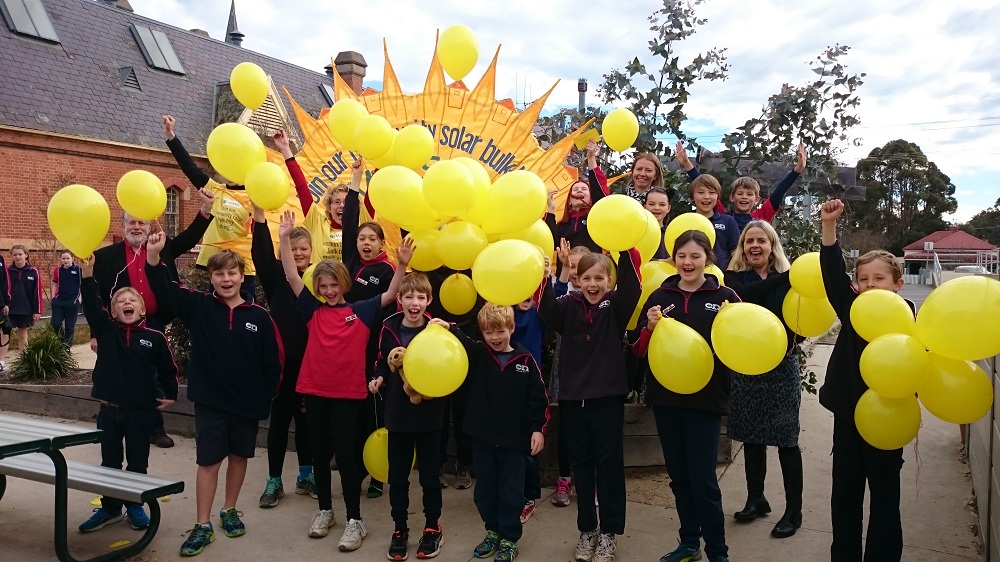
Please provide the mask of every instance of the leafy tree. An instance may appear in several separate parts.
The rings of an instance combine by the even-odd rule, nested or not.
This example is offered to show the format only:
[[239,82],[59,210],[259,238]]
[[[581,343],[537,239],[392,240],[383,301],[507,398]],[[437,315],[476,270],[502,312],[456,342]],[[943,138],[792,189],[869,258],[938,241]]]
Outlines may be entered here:
[[1000,199],[998,199],[993,207],[983,210],[971,218],[969,222],[965,225],[965,229],[975,236],[996,245],[1000,246]]

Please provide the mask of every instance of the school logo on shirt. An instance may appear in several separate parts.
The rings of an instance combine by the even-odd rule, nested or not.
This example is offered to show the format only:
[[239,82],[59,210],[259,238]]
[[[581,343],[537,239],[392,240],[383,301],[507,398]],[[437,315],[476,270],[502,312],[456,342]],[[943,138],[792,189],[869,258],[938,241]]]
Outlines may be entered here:
[[520,373],[529,373],[530,371],[529,367],[527,365],[521,364],[517,364],[515,367],[516,371]]
[[151,341],[143,339],[139,339],[139,344],[144,347],[150,348],[154,347]]
[[34,281],[36,277],[29,275],[24,278],[29,281]]
[[256,333],[258,329],[257,325],[248,322],[244,325],[248,331]]
[[598,305],[598,309],[602,309],[607,307],[610,306],[610,300],[604,300]]
[[716,230],[726,230],[726,225],[721,223],[716,223],[715,226]]
[[713,312],[717,312],[721,309],[721,305],[712,303],[706,303],[705,306],[705,310]]
[[71,269],[70,274],[75,275],[77,275],[77,271],[76,270],[72,270]]
[[375,285],[379,285],[380,283],[380,279],[374,276],[370,276],[368,280],[371,284]]

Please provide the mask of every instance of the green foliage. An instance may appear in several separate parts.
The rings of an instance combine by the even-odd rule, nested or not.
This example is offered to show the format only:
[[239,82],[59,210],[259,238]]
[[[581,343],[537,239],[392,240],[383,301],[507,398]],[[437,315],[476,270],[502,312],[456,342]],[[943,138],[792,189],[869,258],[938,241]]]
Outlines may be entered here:
[[46,324],[43,330],[37,330],[30,339],[26,349],[22,350],[18,358],[11,363],[10,369],[14,379],[41,380],[57,379],[68,375],[73,369],[77,368],[77,363],[65,346],[60,336],[52,329],[50,325]]
[[979,238],[987,241],[995,245],[1000,245],[1000,199],[998,199],[993,207],[984,210],[973,216],[965,226],[970,233]]

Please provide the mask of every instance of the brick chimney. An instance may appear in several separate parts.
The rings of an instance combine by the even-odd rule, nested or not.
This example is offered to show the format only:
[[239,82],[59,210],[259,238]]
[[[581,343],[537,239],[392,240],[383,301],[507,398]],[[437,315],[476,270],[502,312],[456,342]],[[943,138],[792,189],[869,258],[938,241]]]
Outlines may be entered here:
[[363,81],[366,74],[367,63],[364,58],[360,53],[353,51],[345,51],[337,54],[334,61],[337,71],[340,75],[354,91],[356,94],[360,95],[363,89]]

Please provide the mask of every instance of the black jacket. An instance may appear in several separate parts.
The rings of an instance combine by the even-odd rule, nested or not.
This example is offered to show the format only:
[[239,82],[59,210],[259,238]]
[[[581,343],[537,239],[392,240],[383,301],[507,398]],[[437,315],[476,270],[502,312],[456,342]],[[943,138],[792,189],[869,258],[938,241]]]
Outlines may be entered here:
[[766,279],[761,279],[755,270],[751,269],[743,272],[725,271],[725,284],[736,292],[742,301],[756,304],[765,308],[774,314],[782,323],[785,328],[787,341],[786,351],[790,354],[802,338],[796,335],[788,326],[784,319],[782,309],[784,300],[791,287],[789,272],[778,273],[774,270],[770,271]]
[[404,313],[399,312],[383,320],[378,340],[379,344],[378,357],[372,378],[383,377],[384,386],[381,392],[385,402],[385,427],[391,432],[420,432],[437,431],[442,429],[444,413],[447,402],[445,398],[424,399],[420,404],[413,404],[404,391],[402,378],[398,371],[394,372],[389,368],[386,359],[394,348],[403,346],[399,335]]
[[178,391],[177,370],[166,339],[163,333],[146,327],[144,321],[133,325],[124,325],[112,319],[108,311],[102,307],[96,282],[91,276],[83,279],[81,288],[84,313],[93,337],[97,339],[99,351],[93,373],[92,397],[115,405],[138,410],[148,410],[157,408],[156,398],[176,399]]
[[451,332],[463,343],[469,358],[468,379],[465,384],[468,390],[463,429],[467,435],[495,446],[530,454],[531,433],[545,431],[549,417],[548,399],[539,368],[530,352],[522,346],[513,343],[513,355],[504,365],[486,343],[470,339],[459,327],[452,325]]
[[[646,328],[648,310],[659,304],[663,316],[675,319],[697,331],[711,347],[711,333],[712,325],[721,306],[726,301],[739,303],[740,299],[732,289],[720,285],[714,274],[706,274],[706,280],[702,287],[693,292],[685,292],[679,288],[680,276],[676,275],[667,278],[660,287],[653,292],[643,306],[639,317],[638,328]],[[707,385],[701,390],[692,394],[679,394],[666,389],[652,376],[647,379],[646,403],[653,406],[671,406],[706,411],[727,416],[730,408],[730,372],[715,355],[713,373]],[[648,344],[649,330],[640,330],[641,340]],[[645,355],[645,345],[639,345],[638,351]]]
[[11,298],[9,286],[10,281],[8,275],[7,267],[1,255],[0,257],[0,309],[4,306],[9,306]]
[[18,268],[14,264],[10,264],[7,269],[8,290],[10,298],[9,315],[26,315],[41,314],[43,310],[43,290],[39,271],[29,262],[22,268]]
[[145,267],[152,288],[160,305],[178,316],[190,332],[191,355],[186,374],[189,400],[230,413],[258,420],[267,418],[270,412],[270,404],[279,386],[282,372],[283,355],[280,337],[272,319],[265,309],[255,304],[249,294],[243,293],[244,303],[232,309],[213,294],[188,289],[169,279],[166,265],[151,266],[147,263]]
[[[590,209],[570,214],[563,222],[557,222],[554,214],[546,212],[545,219],[546,223],[553,235],[555,247],[558,248],[561,239],[565,239],[569,242],[571,247],[584,246],[595,252],[603,251],[597,243],[591,238],[587,225],[587,217]],[[588,170],[588,176],[592,206],[607,195],[605,189],[601,184],[594,170]],[[603,171],[600,176],[603,178]]]
[[345,199],[343,215],[343,248],[342,252],[343,262],[352,277],[351,289],[345,294],[345,302],[352,303],[368,299],[386,292],[396,269],[383,252],[369,262],[364,262],[357,248],[356,242],[360,217],[360,205],[358,192],[349,189]]

